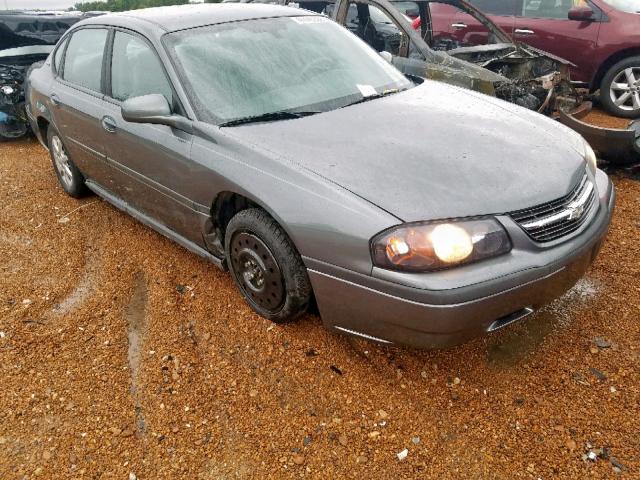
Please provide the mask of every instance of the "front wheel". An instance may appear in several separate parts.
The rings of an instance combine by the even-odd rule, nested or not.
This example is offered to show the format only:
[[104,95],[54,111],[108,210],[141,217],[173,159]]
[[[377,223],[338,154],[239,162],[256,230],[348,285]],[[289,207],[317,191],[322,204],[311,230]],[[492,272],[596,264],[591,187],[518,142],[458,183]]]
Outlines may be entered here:
[[290,321],[295,319],[306,311],[310,301],[312,290],[306,269],[299,254],[290,239],[274,219],[261,209],[251,208],[240,212],[231,219],[226,229],[225,242],[225,250],[227,261],[233,280],[252,309],[262,316],[277,323]]
[[600,89],[600,100],[605,109],[614,115],[626,118],[633,118],[640,117],[640,55],[626,58],[612,66],[603,78]]

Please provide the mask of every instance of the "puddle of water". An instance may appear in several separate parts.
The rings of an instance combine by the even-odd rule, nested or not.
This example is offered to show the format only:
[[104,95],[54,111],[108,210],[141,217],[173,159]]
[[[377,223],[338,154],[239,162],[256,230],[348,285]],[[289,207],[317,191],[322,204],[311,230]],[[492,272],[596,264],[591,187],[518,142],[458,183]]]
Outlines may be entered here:
[[74,290],[59,303],[54,306],[53,311],[54,314],[59,316],[68,313],[83,303],[89,296],[92,291],[96,275],[94,268],[88,268],[85,272]]
[[139,435],[145,432],[145,423],[138,393],[138,374],[141,358],[144,336],[146,329],[146,320],[145,313],[148,294],[145,280],[142,275],[138,275],[135,279],[134,290],[132,296],[125,312],[125,319],[128,325],[128,361],[131,374],[131,383],[130,392],[134,400],[135,405],[136,423],[136,430]]
[[12,246],[19,247],[29,247],[33,244],[33,240],[29,237],[19,235],[12,232],[0,232],[0,243],[8,244]]
[[494,341],[487,347],[487,358],[489,363],[501,367],[510,367],[522,361],[535,351],[544,340],[558,325],[567,326],[576,317],[576,311],[586,307],[591,299],[600,291],[600,286],[594,280],[587,278],[582,278],[576,285],[561,297],[528,317],[522,321],[508,327],[497,335]]

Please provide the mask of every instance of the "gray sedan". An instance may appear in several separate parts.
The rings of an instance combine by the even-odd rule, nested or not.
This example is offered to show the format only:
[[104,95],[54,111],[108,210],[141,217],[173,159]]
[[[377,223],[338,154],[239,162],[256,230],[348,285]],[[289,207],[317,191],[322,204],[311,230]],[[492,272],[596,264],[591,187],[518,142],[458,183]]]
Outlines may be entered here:
[[326,327],[379,342],[428,347],[447,346],[500,328],[523,317],[570,288],[591,264],[607,231],[615,202],[611,181],[597,166],[592,150],[578,134],[545,117],[497,99],[433,81],[403,75],[357,37],[325,17],[299,9],[263,4],[225,4],[170,7],[107,15],[79,22],[64,36],[46,62],[29,73],[28,114],[40,141],[48,147],[62,188],[76,198],[90,190],[185,247],[227,269],[251,308],[277,323],[298,318],[315,300]]

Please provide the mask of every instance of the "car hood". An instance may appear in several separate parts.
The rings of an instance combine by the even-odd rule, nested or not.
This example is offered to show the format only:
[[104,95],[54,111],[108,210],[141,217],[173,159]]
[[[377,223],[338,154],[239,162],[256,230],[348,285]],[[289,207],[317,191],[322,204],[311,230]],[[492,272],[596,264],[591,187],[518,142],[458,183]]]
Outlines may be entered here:
[[427,81],[421,85],[404,92],[337,110],[299,119],[223,128],[224,133],[243,143],[248,143],[265,150],[282,160],[295,163],[367,200],[404,221],[413,221],[504,213],[532,206],[564,196],[584,173],[585,163],[579,150],[583,148],[580,137],[555,121],[494,98],[437,82]]

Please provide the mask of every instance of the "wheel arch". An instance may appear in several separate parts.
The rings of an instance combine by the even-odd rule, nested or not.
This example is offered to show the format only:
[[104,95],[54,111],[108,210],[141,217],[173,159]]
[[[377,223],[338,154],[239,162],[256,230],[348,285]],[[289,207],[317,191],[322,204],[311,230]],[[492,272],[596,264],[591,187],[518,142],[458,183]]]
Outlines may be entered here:
[[252,208],[258,208],[264,211],[275,220],[278,224],[285,232],[298,252],[299,250],[291,233],[285,222],[264,202],[245,192],[240,189],[226,189],[217,193],[212,202],[209,213],[210,217],[205,228],[205,242],[210,250],[218,256],[224,258],[224,241],[226,233],[226,229],[229,222],[236,214],[244,210]]
[[632,56],[640,55],[640,47],[631,47],[616,52],[611,55],[601,64],[593,78],[590,85],[590,92],[594,92],[600,88],[600,85],[604,77],[608,71],[613,65],[626,58]]
[[37,130],[38,128],[38,134],[41,142],[48,148],[47,141],[47,132],[50,125],[50,121],[43,116],[38,116],[36,120]]

